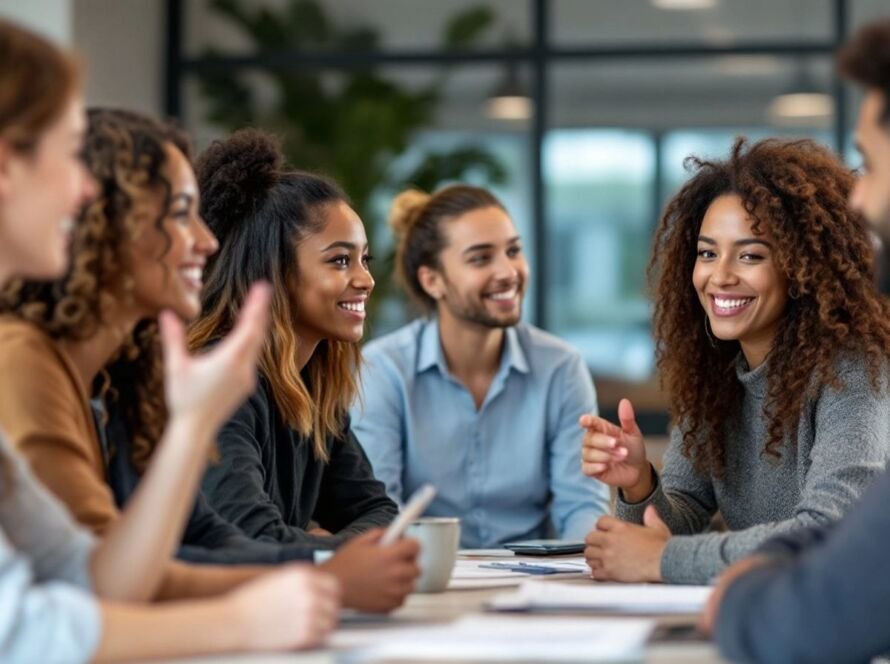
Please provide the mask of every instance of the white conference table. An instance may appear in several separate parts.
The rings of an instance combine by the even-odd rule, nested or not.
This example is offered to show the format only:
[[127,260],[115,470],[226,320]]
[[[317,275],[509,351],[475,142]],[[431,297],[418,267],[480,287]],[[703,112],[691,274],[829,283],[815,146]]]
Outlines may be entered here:
[[[358,619],[348,618],[339,626],[338,630],[366,630],[370,628],[383,630],[418,625],[445,624],[463,616],[483,611],[484,604],[494,595],[511,590],[503,587],[467,590],[450,590],[442,593],[422,594],[412,594],[402,607],[388,616],[363,616]],[[724,662],[712,644],[694,636],[690,639],[672,639],[670,635],[660,638],[659,634],[672,627],[680,629],[694,624],[695,616],[654,616],[659,626],[654,639],[646,646],[644,664],[708,664]],[[324,648],[311,651],[280,654],[251,654],[182,659],[173,661],[181,664],[331,664],[336,661],[337,651],[332,648]],[[552,579],[551,583],[590,583],[590,580],[576,578],[569,579]],[[578,661],[584,661],[581,653]]]

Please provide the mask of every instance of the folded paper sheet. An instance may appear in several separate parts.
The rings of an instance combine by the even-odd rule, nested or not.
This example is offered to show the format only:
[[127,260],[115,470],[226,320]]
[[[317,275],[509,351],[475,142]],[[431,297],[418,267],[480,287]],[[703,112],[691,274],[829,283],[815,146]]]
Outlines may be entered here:
[[500,611],[590,611],[639,614],[684,614],[701,612],[712,589],[708,586],[688,586],[653,584],[609,584],[592,581],[588,584],[556,584],[537,581],[524,581],[516,591],[498,595],[489,602],[488,608]]
[[616,662],[641,661],[644,644],[654,628],[654,621],[645,619],[613,618],[567,618],[472,615],[446,626],[405,628],[387,630],[339,631],[331,644],[340,651],[339,661],[374,661],[387,660],[410,661],[438,660],[457,661]]

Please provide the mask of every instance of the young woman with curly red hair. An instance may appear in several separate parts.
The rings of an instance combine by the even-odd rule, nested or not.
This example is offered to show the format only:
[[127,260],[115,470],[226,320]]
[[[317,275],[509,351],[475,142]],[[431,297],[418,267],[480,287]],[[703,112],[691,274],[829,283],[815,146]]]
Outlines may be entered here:
[[[890,396],[887,391],[886,359],[890,348],[890,308],[874,287],[872,241],[863,219],[846,207],[854,177],[831,152],[810,141],[765,140],[751,146],[738,138],[727,161],[689,160],[697,171],[667,207],[656,233],[650,271],[655,297],[654,329],[658,366],[676,424],[660,475],[652,468],[629,400],[619,403],[620,426],[589,416],[581,418],[585,433],[581,460],[585,473],[619,489],[616,517],[603,517],[587,537],[585,554],[596,579],[705,583],[772,535],[839,519],[886,464],[890,437]],[[718,510],[729,532],[706,532]]]

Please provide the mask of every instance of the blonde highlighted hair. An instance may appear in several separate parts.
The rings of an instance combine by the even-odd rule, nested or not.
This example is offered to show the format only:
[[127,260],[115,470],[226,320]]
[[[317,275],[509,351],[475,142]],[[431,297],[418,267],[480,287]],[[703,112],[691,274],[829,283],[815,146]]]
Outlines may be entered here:
[[298,341],[293,324],[298,316],[291,293],[291,286],[299,275],[295,249],[304,238],[320,231],[325,222],[324,207],[347,199],[339,187],[324,177],[285,169],[280,146],[270,135],[251,129],[235,132],[229,139],[213,143],[199,159],[196,168],[201,196],[201,214],[220,242],[219,251],[208,261],[202,298],[203,314],[189,329],[189,345],[198,349],[214,342],[230,331],[251,284],[262,279],[272,284],[271,327],[259,359],[260,372],[269,384],[278,410],[286,424],[304,436],[311,437],[316,458],[328,460],[326,438],[342,434],[349,408],[358,391],[359,344],[334,340],[321,340],[302,372],[296,361]]

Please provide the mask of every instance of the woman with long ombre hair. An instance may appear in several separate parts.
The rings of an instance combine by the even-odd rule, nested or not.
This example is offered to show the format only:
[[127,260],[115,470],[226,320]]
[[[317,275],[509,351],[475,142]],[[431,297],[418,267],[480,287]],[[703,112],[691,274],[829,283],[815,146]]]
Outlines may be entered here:
[[[374,284],[369,269],[368,244],[363,225],[337,185],[321,176],[285,169],[279,146],[267,135],[255,130],[243,130],[209,147],[196,163],[203,216],[219,240],[220,250],[208,260],[201,317],[189,328],[189,344],[195,351],[212,345],[231,328],[252,280],[261,279],[273,284],[270,331],[260,355],[258,388],[222,429],[219,438],[219,461],[207,468],[202,489],[215,510],[252,537],[283,542],[340,543],[358,534],[374,542],[397,512],[351,430],[348,410],[356,394],[359,347],[365,320],[365,306]],[[388,552],[375,572],[379,609],[397,607],[414,585],[417,544],[405,541],[377,549]]]
[[[864,220],[846,205],[855,177],[831,152],[810,141],[765,140],[752,145],[739,138],[726,161],[690,159],[695,173],[668,205],[655,235],[651,269],[655,303],[654,326],[658,365],[676,423],[660,475],[651,465],[629,400],[619,403],[620,426],[585,415],[580,422],[586,428],[582,457],[584,472],[618,489],[617,518],[603,517],[587,538],[586,556],[596,579],[706,583],[734,561],[751,553],[772,536],[839,520],[885,466],[890,450],[890,400],[887,365],[890,348],[890,308],[874,287],[873,246]],[[715,512],[720,511],[728,532],[707,532]]]
[[[165,358],[167,425],[159,448],[137,496],[102,540],[96,540],[72,522],[66,510],[37,482],[28,466],[0,435],[0,593],[3,658],[12,661],[82,662],[179,656],[248,649],[292,648],[317,643],[331,628],[337,615],[337,583],[327,575],[295,567],[255,580],[216,598],[149,606],[142,603],[156,591],[162,571],[186,518],[216,427],[253,387],[255,361],[263,336],[268,293],[262,288],[254,291],[239,323],[214,351],[200,358],[189,357],[184,348],[184,332],[174,313],[165,311],[160,317],[160,341]],[[13,290],[17,279],[57,279],[69,266],[67,247],[77,211],[100,191],[80,160],[85,126],[77,64],[47,41],[0,20],[0,281]],[[22,320],[4,318],[0,324],[0,374],[3,378],[0,427],[7,428],[10,402],[43,400],[36,427],[64,425],[59,429],[66,437],[91,424],[88,405],[63,401],[69,388],[85,397],[86,386],[77,373],[90,363],[101,369],[102,353],[82,357],[83,364],[66,363],[62,385],[40,379],[65,353],[46,334]],[[40,433],[34,429],[18,432],[23,439]],[[124,334],[122,326],[106,332]]]

